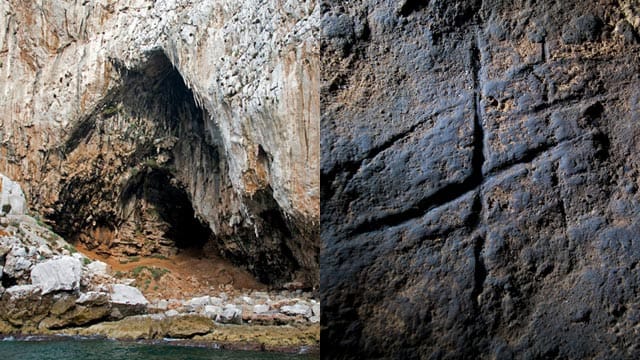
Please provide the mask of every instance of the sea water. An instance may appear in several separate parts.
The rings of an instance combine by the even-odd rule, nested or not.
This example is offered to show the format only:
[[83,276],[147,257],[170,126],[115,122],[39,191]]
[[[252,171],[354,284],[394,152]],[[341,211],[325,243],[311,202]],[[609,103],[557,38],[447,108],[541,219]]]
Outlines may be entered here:
[[77,339],[24,341],[8,338],[0,342],[0,360],[63,360],[67,359],[90,360],[147,360],[203,360],[207,359],[220,360],[274,360],[278,359],[301,360],[318,359],[318,355],[244,351],[231,351],[215,349],[184,346],[178,346],[167,344],[150,344],[131,342],[122,342],[107,340],[81,340]]

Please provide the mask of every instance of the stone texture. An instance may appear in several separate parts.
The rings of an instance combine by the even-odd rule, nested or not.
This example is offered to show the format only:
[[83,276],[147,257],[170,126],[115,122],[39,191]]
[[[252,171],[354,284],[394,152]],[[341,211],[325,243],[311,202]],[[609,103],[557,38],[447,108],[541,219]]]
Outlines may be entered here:
[[31,271],[31,282],[42,289],[42,293],[45,294],[55,291],[63,290],[70,291],[79,289],[82,272],[82,266],[79,260],[70,256],[64,256],[57,259],[42,262],[35,265]]
[[91,248],[122,255],[173,254],[178,248],[207,246],[253,272],[265,283],[280,284],[296,279],[309,287],[318,286],[319,218],[319,49],[316,37],[320,7],[313,1],[251,1],[213,0],[202,1],[144,0],[36,3],[9,0],[0,4],[0,124],[0,171],[22,184],[32,207],[47,217],[56,230],[71,241],[81,241]]
[[203,297],[199,297],[193,298],[184,303],[185,308],[189,311],[197,312],[201,312],[205,307],[206,306],[211,304],[211,297],[209,296],[201,296]]
[[0,174],[0,214],[5,215],[22,215],[27,211],[26,198],[19,184],[13,181],[4,175]]
[[87,265],[86,266],[86,276],[90,277],[99,276],[105,276],[109,275],[110,270],[109,265],[101,261],[95,260],[92,261],[92,262]]
[[269,305],[263,304],[253,305],[253,312],[256,314],[260,314],[268,312],[270,309]]
[[312,311],[311,309],[308,305],[297,303],[291,306],[281,306],[280,311],[288,315],[302,315],[306,317],[311,317],[312,315]]
[[636,2],[518,2],[464,1],[445,2],[368,0],[359,2],[325,1],[321,11],[322,49],[321,121],[322,237],[321,269],[322,339],[331,345],[321,355],[327,358],[405,358],[634,358],[640,356],[636,347],[639,279],[634,270],[640,255],[637,250],[640,163],[638,159],[639,42],[640,10]]
[[210,318],[194,315],[184,315],[167,319],[166,333],[167,337],[174,338],[190,338],[197,335],[203,335],[209,333],[214,327],[214,323]]
[[22,285],[29,283],[30,271],[35,261],[35,253],[22,245],[16,244],[19,240],[15,238],[3,237],[1,242],[12,242],[10,249],[11,249],[6,256],[5,259],[3,271],[3,276],[6,280],[10,279],[17,284]]
[[240,324],[242,321],[242,310],[232,304],[227,304],[222,310],[222,312],[217,315],[215,321],[217,322],[226,324],[227,323]]
[[232,349],[281,351],[287,349],[292,352],[308,352],[311,346],[317,347],[320,342],[319,325],[298,324],[294,326],[231,325],[217,326],[208,318],[194,315],[167,317],[160,315],[144,315],[131,317],[118,321],[101,323],[81,328],[65,330],[65,334],[74,335],[94,336],[98,334],[110,338],[126,340],[158,340],[169,337],[191,338],[194,345],[206,343],[215,344],[226,349]]
[[101,292],[89,291],[90,292],[80,294],[80,295],[76,301],[76,304],[80,305],[84,305],[99,306],[107,304],[111,298],[109,294]]
[[148,301],[137,288],[130,286],[119,284],[115,284],[111,286],[111,302],[115,304],[130,305],[134,306],[143,305],[147,305]]
[[18,285],[7,288],[0,299],[0,317],[15,327],[30,328],[35,328],[38,323],[48,315],[49,311],[53,304],[53,299],[51,294],[43,296],[40,288],[34,285]]

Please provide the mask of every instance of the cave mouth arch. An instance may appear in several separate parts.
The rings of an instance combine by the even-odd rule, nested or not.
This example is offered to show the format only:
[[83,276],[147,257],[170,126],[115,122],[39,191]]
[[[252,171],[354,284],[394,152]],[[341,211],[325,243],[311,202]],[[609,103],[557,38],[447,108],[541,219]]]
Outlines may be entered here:
[[[190,194],[182,180],[202,170],[197,164],[203,159],[189,159],[192,150],[207,158],[207,163],[218,167],[223,159],[213,135],[208,135],[203,122],[208,114],[197,106],[193,92],[187,87],[183,78],[162,50],[148,52],[145,60],[137,66],[129,68],[112,59],[112,66],[120,76],[121,85],[108,92],[94,110],[74,124],[62,148],[70,168],[74,165],[80,168],[72,177],[65,179],[55,213],[51,216],[55,230],[71,240],[79,241],[89,249],[99,248],[103,253],[130,256],[155,254],[165,256],[186,248],[200,249],[213,238],[213,233],[207,224],[197,219]],[[213,171],[214,177],[222,173]]]
[[[314,230],[308,231],[303,221],[288,216],[280,207],[269,185],[250,194],[236,192],[229,175],[230,166],[218,126],[162,50],[150,51],[143,61],[133,67],[114,60],[110,61],[120,84],[110,89],[90,112],[70,125],[65,139],[58,147],[62,161],[59,195],[52,207],[45,211],[56,232],[98,256],[120,259],[125,262],[138,257],[170,257],[191,254],[190,260],[215,259],[215,263],[226,264],[224,269],[208,269],[231,274],[235,285],[254,288],[266,285],[277,287],[290,283],[303,283],[307,286],[317,283],[312,273],[303,271],[312,267],[317,248],[306,246],[305,239],[314,238]],[[273,159],[268,148],[255,144],[259,172],[267,172]],[[192,268],[206,268],[211,264],[201,264]]]
[[[144,236],[153,233],[144,234],[143,222],[145,221],[143,211],[150,211],[152,214],[145,214],[159,223],[158,229],[162,238],[161,243],[169,247],[174,247],[178,250],[189,249],[202,250],[206,243],[212,240],[214,235],[208,226],[202,221],[197,218],[188,194],[183,187],[175,183],[175,179],[168,170],[156,167],[148,167],[143,171],[139,172],[127,182],[121,195],[122,203],[136,202],[133,216],[137,217],[136,230]],[[167,252],[158,252],[158,255],[166,255],[172,251]]]

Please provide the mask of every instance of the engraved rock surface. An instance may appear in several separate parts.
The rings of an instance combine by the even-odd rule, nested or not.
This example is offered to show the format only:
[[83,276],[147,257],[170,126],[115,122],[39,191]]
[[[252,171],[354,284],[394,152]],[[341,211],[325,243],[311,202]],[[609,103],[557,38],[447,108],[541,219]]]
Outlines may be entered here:
[[640,258],[637,249],[640,162],[637,155],[639,83],[638,8],[636,3],[527,2],[467,1],[440,2],[371,0],[355,3],[326,1],[321,11],[322,86],[321,90],[322,270],[322,342],[334,344],[321,354],[327,358],[498,358],[631,358],[640,355],[635,347],[640,279],[634,270]]

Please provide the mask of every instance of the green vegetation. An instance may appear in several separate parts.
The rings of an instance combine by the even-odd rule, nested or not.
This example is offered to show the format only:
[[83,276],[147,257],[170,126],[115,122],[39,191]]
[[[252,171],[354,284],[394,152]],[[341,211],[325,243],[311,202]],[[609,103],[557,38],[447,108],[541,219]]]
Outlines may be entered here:
[[76,253],[79,251],[72,245],[66,244],[68,245],[64,245],[63,248],[70,252],[72,254]]
[[45,234],[43,234],[44,239],[47,240],[48,243],[53,245],[55,244],[57,240],[61,238],[60,236],[53,232],[49,232]]
[[168,258],[166,256],[159,254],[152,254],[150,257],[163,260],[167,260]]
[[134,262],[136,262],[140,261],[140,257],[138,256],[130,256],[125,259],[119,259],[119,263],[122,264],[126,264]]
[[159,166],[155,158],[149,158],[145,160],[144,163],[145,166],[151,168],[158,168]]
[[84,259],[83,257],[83,263],[85,266],[90,264],[93,261],[90,259],[85,257]]
[[170,272],[169,270],[164,268],[152,267],[151,270],[154,280],[158,281],[161,277]]
[[148,267],[145,266],[138,266],[131,271],[131,272],[135,278],[136,277],[139,276],[142,271]]
[[45,228],[49,228],[49,225],[43,222],[43,221],[38,215],[34,215],[33,217],[36,221],[36,223],[40,226]]
[[102,110],[102,115],[106,117],[108,117],[112,116],[118,112],[119,110],[117,105],[109,105]]
[[170,272],[168,269],[156,267],[140,266],[135,267],[131,272],[133,276],[137,278],[141,273],[145,270],[149,271],[151,275],[154,280],[158,281],[161,277]]

